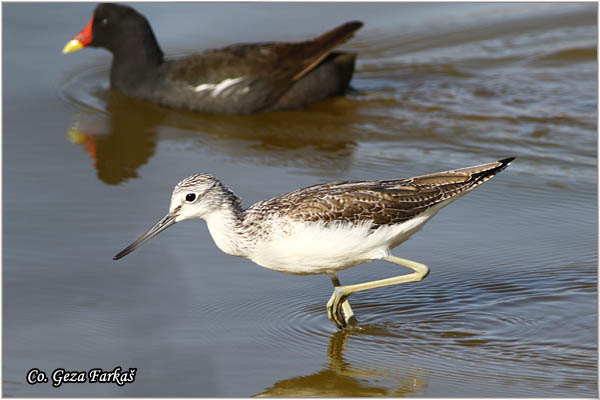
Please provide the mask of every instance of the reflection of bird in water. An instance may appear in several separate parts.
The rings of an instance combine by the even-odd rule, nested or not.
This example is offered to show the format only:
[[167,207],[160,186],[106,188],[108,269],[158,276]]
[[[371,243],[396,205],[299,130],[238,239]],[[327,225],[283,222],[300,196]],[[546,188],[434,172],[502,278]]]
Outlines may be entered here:
[[[320,371],[313,374],[286,379],[279,381],[255,397],[259,397],[350,397],[392,396],[396,397],[420,394],[426,383],[423,376],[425,372],[420,369],[413,369],[409,371],[389,371],[374,367],[365,366],[357,367],[344,360],[343,355],[348,337],[355,333],[351,329],[333,333],[329,342],[327,355],[328,361],[327,367]],[[383,381],[390,382],[386,386]]]
[[107,105],[108,119],[108,134],[87,134],[76,123],[67,133],[72,143],[82,145],[94,161],[94,166],[97,170],[97,176],[103,182],[109,184],[118,184],[126,180],[137,176],[137,169],[146,163],[155,152],[156,144],[156,128],[164,118],[164,112],[159,108],[153,105],[150,110],[148,105],[128,98],[118,93],[113,93]]
[[[181,181],[174,189],[168,214],[132,244],[116,255],[115,260],[123,257],[171,225],[187,219],[198,218],[204,219],[217,246],[227,254],[248,258],[263,267],[291,274],[328,274],[334,285],[334,292],[327,305],[328,317],[339,329],[354,321],[354,315],[346,298],[359,291],[423,280],[430,270],[423,264],[393,256],[389,252],[422,228],[424,224],[442,208],[485,182],[507,167],[513,158],[472,167],[397,180],[349,182],[336,182],[312,186],[257,203],[246,209],[242,209],[241,200],[215,177],[208,174],[196,174]],[[412,274],[342,287],[336,274],[341,270],[376,259],[382,259],[414,270]]]
[[[65,99],[85,109],[76,118],[66,134],[72,143],[79,145],[90,154],[99,179],[106,184],[118,184],[138,176],[138,168],[147,163],[154,153],[158,141],[176,142],[185,140],[187,148],[194,152],[205,151],[224,153],[236,160],[246,159],[252,163],[287,166],[291,164],[302,167],[343,171],[347,168],[358,141],[380,140],[381,137],[353,128],[364,122],[360,111],[360,105],[345,97],[325,101],[302,112],[284,111],[246,116],[187,112],[179,110],[169,110],[148,102],[130,98],[114,90],[96,89],[99,71],[86,71],[72,77],[63,85]],[[83,92],[77,82],[85,81],[94,88],[86,87]]]
[[147,100],[170,107],[191,109],[197,111],[245,114],[274,110],[300,108],[319,100],[343,94],[347,88],[353,73],[356,54],[333,52],[336,47],[347,41],[363,24],[357,21],[346,23],[312,40],[290,43],[281,42],[233,45],[222,49],[215,49],[176,60],[166,61],[146,18],[130,7],[114,4],[100,4],[96,8],[89,24],[72,40],[64,48],[63,53],[75,51],[85,46],[102,47],[114,53],[110,76],[111,87],[131,97]]
[[[154,154],[158,140],[177,141],[186,140],[192,151],[212,149],[237,160],[246,159],[253,163],[265,163],[283,165],[293,164],[316,169],[332,169],[344,171],[349,165],[357,140],[365,141],[379,139],[362,136],[351,127],[360,119],[354,104],[346,102],[344,97],[328,103],[327,111],[324,106],[313,106],[309,112],[277,112],[246,116],[215,114],[207,114],[168,110],[150,103],[130,98],[112,90],[104,90],[91,93],[104,106],[90,116],[86,113],[80,113],[66,134],[70,141],[83,147],[94,161],[98,178],[106,184],[117,184],[138,176],[137,169],[148,162]],[[83,97],[91,95],[87,93],[69,94],[69,97]]]
[[323,104],[304,112],[277,112],[246,116],[196,113],[168,110],[150,103],[130,98],[112,90],[103,90],[90,93],[69,93],[68,97],[75,97],[77,102],[86,103],[76,98],[92,95],[96,101],[104,105],[90,116],[86,113],[80,113],[66,134],[73,144],[80,145],[91,157],[99,179],[106,184],[119,184],[138,175],[138,168],[147,163],[154,154],[158,140],[175,141],[186,140],[192,151],[212,149],[237,160],[248,159],[253,163],[264,163],[283,165],[293,164],[316,169],[332,169],[343,171],[349,165],[357,140],[368,141],[368,137],[359,136],[352,128],[359,118],[354,104],[346,102],[344,97],[328,103],[327,111]]

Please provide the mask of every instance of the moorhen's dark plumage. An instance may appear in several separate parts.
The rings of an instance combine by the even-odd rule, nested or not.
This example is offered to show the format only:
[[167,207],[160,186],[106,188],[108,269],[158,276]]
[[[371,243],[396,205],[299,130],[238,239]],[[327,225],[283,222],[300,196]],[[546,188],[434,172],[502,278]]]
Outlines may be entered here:
[[299,108],[326,98],[343,94],[348,85],[354,70],[355,53],[331,52],[334,48],[349,39],[363,24],[357,21],[346,23],[312,40],[292,43],[280,42],[232,45],[221,49],[214,49],[175,60],[165,60],[151,28],[145,17],[130,7],[114,4],[100,4],[96,8],[89,24],[63,48],[63,53],[69,53],[85,46],[102,47],[114,53],[110,74],[111,87],[129,96],[147,100],[167,106],[201,111],[245,114],[282,109]]

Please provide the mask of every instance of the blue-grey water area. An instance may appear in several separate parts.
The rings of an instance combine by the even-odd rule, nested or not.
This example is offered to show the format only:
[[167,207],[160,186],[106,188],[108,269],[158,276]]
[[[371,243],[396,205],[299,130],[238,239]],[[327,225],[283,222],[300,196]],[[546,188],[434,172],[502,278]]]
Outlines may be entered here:
[[[89,22],[94,3],[3,3],[2,7],[3,137],[3,247],[2,394],[7,397],[132,396],[254,396],[597,397],[597,240],[597,6],[593,3],[268,3],[136,3],[135,7],[148,17],[166,55],[174,57],[238,42],[291,41],[310,38],[348,20],[361,19],[366,25],[342,48],[359,53],[351,94],[300,110],[247,116],[213,115],[174,110],[131,99],[108,89],[111,55],[103,49],[86,49],[64,56],[60,49]],[[301,187],[328,181],[400,178],[480,164],[511,156],[518,157],[504,172],[446,208],[393,254],[426,263],[432,272],[424,281],[358,293],[349,297],[360,326],[340,332],[329,322],[325,308],[333,287],[326,275],[292,276],[262,268],[246,259],[224,255],[214,244],[203,220],[178,224],[120,261],[111,258],[167,212],[172,188],[182,178],[197,172],[212,172],[244,199],[244,205]],[[69,371],[137,369],[135,381],[122,386],[112,383],[27,384],[26,375],[33,367],[50,374],[59,367]],[[341,272],[341,284],[359,283],[409,272],[379,260]]]

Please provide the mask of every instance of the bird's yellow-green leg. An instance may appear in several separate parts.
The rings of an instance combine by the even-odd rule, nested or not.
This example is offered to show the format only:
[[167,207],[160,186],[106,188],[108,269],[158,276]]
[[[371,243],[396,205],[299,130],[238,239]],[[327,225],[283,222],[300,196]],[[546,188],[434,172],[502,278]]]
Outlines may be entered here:
[[418,282],[425,278],[429,273],[429,268],[424,264],[391,255],[383,258],[383,260],[394,263],[398,265],[412,269],[414,272],[410,274],[389,278],[374,281],[351,285],[343,286],[336,285],[334,280],[334,291],[327,305],[329,319],[340,329],[344,328],[347,324],[347,317],[345,320],[342,310],[347,302],[347,298],[352,294],[357,292],[381,287],[394,285],[411,282]]
[[[341,303],[341,310],[343,310],[343,315],[341,315],[341,319],[344,325],[356,325],[356,319],[353,311],[347,299]],[[330,277],[335,288],[340,287],[341,285],[337,276],[338,275],[332,275]],[[328,314],[329,319],[337,326],[339,325],[332,318],[330,305],[331,299],[327,306]]]

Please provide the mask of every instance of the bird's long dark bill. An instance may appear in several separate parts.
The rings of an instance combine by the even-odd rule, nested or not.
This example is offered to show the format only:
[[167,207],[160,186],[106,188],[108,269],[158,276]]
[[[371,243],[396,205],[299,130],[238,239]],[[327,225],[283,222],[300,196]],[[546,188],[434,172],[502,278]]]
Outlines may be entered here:
[[146,242],[151,239],[159,233],[174,224],[175,222],[176,215],[168,214],[130,245],[113,257],[114,260],[117,260],[123,257],[132,252]]

